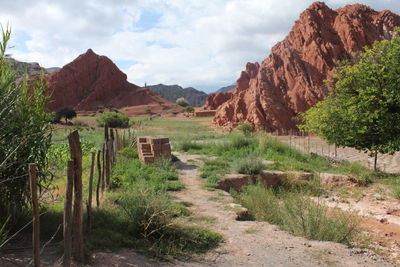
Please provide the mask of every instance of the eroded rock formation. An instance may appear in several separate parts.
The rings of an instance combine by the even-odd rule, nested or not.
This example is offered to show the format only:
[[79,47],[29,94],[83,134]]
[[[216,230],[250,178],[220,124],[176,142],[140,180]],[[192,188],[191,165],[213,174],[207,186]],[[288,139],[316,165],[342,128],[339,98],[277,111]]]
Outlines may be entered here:
[[161,110],[167,110],[171,108],[178,108],[178,106],[163,98],[147,89],[142,88],[128,82],[127,77],[109,58],[95,54],[90,48],[87,52],[81,55],[73,61],[62,68],[50,74],[47,78],[48,84],[47,91],[51,96],[51,101],[48,107],[52,110],[58,110],[64,107],[71,107],[78,111],[94,111],[101,106],[110,106],[118,108],[147,105],[154,107],[159,105]]
[[351,58],[353,53],[361,51],[364,46],[371,46],[375,40],[389,39],[394,34],[393,28],[400,25],[400,16],[386,10],[378,12],[364,5],[356,4],[333,10],[321,2],[315,2],[301,14],[287,37],[272,48],[271,53],[261,64],[249,62],[237,81],[236,88],[224,95],[218,94],[209,96],[205,109],[218,109],[213,122],[221,126],[232,127],[241,122],[247,122],[254,125],[259,129],[270,131],[292,129],[296,127],[295,117],[297,113],[305,111],[322,99],[327,95],[328,91],[323,82],[334,73],[337,61]]

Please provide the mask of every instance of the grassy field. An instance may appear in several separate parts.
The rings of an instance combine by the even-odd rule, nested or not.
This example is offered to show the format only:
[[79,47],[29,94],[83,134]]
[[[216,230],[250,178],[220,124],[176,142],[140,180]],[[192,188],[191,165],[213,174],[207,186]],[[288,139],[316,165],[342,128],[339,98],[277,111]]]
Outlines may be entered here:
[[[306,238],[339,242],[349,245],[358,243],[360,236],[360,229],[355,217],[343,212],[329,210],[319,203],[311,200],[311,196],[321,196],[331,189],[318,183],[318,173],[325,172],[345,174],[353,176],[361,187],[373,183],[381,183],[391,188],[395,197],[400,198],[400,178],[372,171],[356,163],[331,164],[326,158],[299,152],[264,133],[253,133],[246,136],[238,131],[227,133],[219,132],[210,127],[210,118],[200,118],[157,117],[152,119],[144,116],[131,119],[135,135],[165,136],[171,139],[174,151],[203,155],[203,164],[200,169],[207,189],[214,191],[219,179],[228,173],[242,173],[256,175],[264,170],[301,171],[314,173],[314,180],[300,183],[294,182],[284,184],[272,190],[256,184],[248,187],[240,194],[232,192],[237,202],[246,207],[255,219],[277,224],[283,229]],[[170,197],[170,192],[181,190],[185,187],[178,181],[177,171],[173,165],[167,162],[145,166],[137,158],[137,153],[134,148],[121,150],[117,163],[113,169],[110,190],[102,196],[102,206],[93,212],[93,231],[86,236],[86,245],[88,254],[95,251],[113,251],[123,248],[134,248],[146,254],[166,260],[189,257],[194,254],[203,253],[216,246],[224,239],[221,235],[205,228],[190,226],[178,219],[190,215],[187,203],[175,203]],[[83,176],[84,188],[87,188],[91,153],[101,148],[103,141],[103,129],[95,126],[95,117],[78,117],[79,125],[60,127],[55,130],[53,137],[53,145],[49,157],[53,172],[55,176],[51,192],[43,200],[43,238],[48,239],[55,233],[62,221],[63,197],[65,193],[66,162],[70,156],[66,138],[73,129],[79,129],[84,154],[83,163]],[[56,236],[60,241],[62,236],[60,231]],[[273,164],[265,164],[265,160],[273,161]]]

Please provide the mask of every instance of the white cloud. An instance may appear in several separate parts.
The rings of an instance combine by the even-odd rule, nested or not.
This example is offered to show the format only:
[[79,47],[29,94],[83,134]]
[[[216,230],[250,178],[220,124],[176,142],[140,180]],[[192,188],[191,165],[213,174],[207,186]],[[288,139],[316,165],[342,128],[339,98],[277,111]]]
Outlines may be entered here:
[[[89,48],[93,48],[95,52],[108,56],[114,61],[135,62],[123,69],[128,75],[130,81],[142,86],[145,81],[149,84],[161,83],[182,85],[211,90],[234,82],[247,62],[260,61],[267,56],[271,47],[285,36],[301,12],[311,4],[311,0],[217,0],[209,1],[187,0],[86,0],[66,0],[62,1],[40,0],[32,0],[28,6],[23,0],[5,0],[0,11],[0,23],[9,21],[16,35],[13,40],[16,46],[11,52],[16,59],[27,61],[35,61],[47,67],[64,65]],[[379,10],[386,9],[400,13],[400,2],[396,0],[365,0],[359,1]],[[328,0],[327,4],[333,8],[356,2],[351,0]]]

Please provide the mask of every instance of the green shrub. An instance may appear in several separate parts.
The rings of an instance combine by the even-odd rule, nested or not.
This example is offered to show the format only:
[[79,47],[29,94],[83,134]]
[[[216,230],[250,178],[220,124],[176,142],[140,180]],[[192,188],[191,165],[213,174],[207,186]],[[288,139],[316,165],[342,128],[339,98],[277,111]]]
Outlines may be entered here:
[[264,166],[262,162],[262,160],[259,156],[250,154],[252,155],[244,155],[243,157],[237,158],[232,162],[231,166],[233,171],[237,173],[244,174],[249,174],[251,175],[260,174],[264,168]]
[[181,97],[182,98],[178,98],[176,101],[176,104],[181,105],[179,106],[185,107],[189,106],[189,104],[187,100],[185,98]]
[[350,245],[359,238],[360,231],[356,217],[341,211],[329,211],[328,208],[304,195],[298,193],[282,192],[277,195],[273,190],[260,185],[252,185],[245,188],[244,192],[237,197],[240,203],[247,208],[252,215],[258,220],[265,221],[278,225],[283,229],[295,235],[305,237],[309,239],[338,242]]
[[122,113],[112,112],[107,112],[99,115],[96,119],[98,126],[102,127],[106,125],[113,128],[128,128],[129,126],[129,117],[126,115]]
[[196,110],[191,106],[187,106],[184,108],[184,112],[191,113],[192,113]]
[[138,158],[138,152],[136,147],[126,147],[117,152],[119,153],[119,155],[124,157],[128,159],[131,159]]
[[144,183],[136,183],[134,187],[132,186],[126,191],[118,195],[114,202],[125,211],[130,219],[133,228],[136,234],[142,235],[144,239],[154,238],[161,236],[166,228],[172,224],[172,219],[174,216],[170,198],[165,194],[160,194],[156,188],[149,186]]
[[237,126],[237,129],[241,132],[246,136],[250,136],[251,134],[255,132],[255,129],[253,125],[248,123],[242,123]]
[[178,143],[177,148],[180,151],[187,152],[191,150],[198,150],[202,149],[202,146],[194,141],[195,140],[185,139]]

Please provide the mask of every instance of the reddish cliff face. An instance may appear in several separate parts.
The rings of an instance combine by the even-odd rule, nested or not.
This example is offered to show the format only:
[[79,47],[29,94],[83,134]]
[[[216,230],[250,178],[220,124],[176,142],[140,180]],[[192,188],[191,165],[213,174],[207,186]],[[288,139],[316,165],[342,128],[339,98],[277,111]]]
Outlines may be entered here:
[[94,111],[100,106],[112,106],[118,108],[134,106],[148,105],[153,107],[162,105],[161,110],[173,108],[177,108],[178,106],[169,101],[162,98],[149,90],[137,86],[128,82],[126,74],[120,71],[116,65],[108,58],[104,56],[99,56],[90,49],[86,53],[81,55],[73,61],[65,66],[61,69],[54,72],[47,77],[48,86],[47,91],[51,96],[51,100],[48,108],[55,111],[65,107],[71,107],[78,111]]
[[351,58],[352,53],[361,51],[364,46],[370,46],[376,40],[388,39],[394,34],[393,28],[400,25],[400,17],[389,11],[377,12],[366,6],[358,4],[348,6],[335,10],[330,9],[323,2],[316,2],[303,12],[286,38],[272,48],[271,54],[262,62],[261,66],[257,63],[248,63],[237,82],[236,88],[230,92],[230,97],[213,95],[206,104],[213,109],[218,108],[213,122],[221,126],[232,127],[241,122],[247,122],[253,124],[256,128],[269,131],[294,129],[296,124],[294,118],[297,113],[305,111],[327,95],[327,89],[324,84],[324,80],[334,73],[336,61]]

